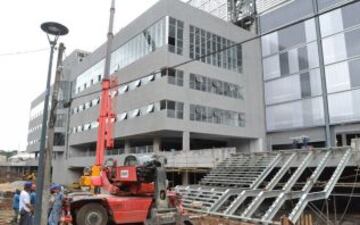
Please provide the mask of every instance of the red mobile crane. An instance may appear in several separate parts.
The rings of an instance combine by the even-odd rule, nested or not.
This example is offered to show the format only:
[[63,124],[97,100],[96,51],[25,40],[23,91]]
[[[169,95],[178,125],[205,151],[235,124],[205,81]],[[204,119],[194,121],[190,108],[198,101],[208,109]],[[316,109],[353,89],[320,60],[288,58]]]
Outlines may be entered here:
[[112,110],[112,103],[110,93],[111,85],[109,74],[112,41],[113,37],[112,28],[115,9],[114,0],[112,0],[110,12],[110,18],[104,76],[102,82],[102,88],[100,104],[100,110],[96,152],[96,159],[95,163],[91,168],[91,173],[90,177],[92,186],[94,186],[94,193],[88,192],[75,192],[67,195],[64,201],[62,224],[91,225],[105,225],[111,221],[116,224],[137,223],[143,223],[147,225],[169,225],[192,224],[182,213],[175,194],[167,191],[167,186],[166,173],[164,167],[166,160],[162,161],[159,157],[146,155],[141,156],[129,155],[125,158],[123,166],[117,166],[116,160],[108,160],[104,163],[105,150],[114,148],[113,131],[113,124],[115,120],[115,115]]

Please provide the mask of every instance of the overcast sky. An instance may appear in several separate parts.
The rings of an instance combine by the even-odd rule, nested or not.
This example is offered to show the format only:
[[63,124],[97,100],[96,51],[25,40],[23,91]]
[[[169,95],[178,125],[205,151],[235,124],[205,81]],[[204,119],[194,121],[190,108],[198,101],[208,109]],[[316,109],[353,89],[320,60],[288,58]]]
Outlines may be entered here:
[[[111,0],[0,0],[0,102],[1,106],[0,117],[0,149],[10,150],[15,149],[26,150],[28,126],[31,101],[41,93],[45,88],[49,55],[49,44],[45,34],[40,30],[40,24],[47,21],[55,21],[66,25],[70,31],[68,35],[59,39],[67,46],[65,55],[69,55],[74,49],[92,51],[105,42],[108,25],[109,11]],[[159,0],[117,0],[116,5],[114,32],[125,26]],[[46,50],[25,54],[6,54],[42,49]]]

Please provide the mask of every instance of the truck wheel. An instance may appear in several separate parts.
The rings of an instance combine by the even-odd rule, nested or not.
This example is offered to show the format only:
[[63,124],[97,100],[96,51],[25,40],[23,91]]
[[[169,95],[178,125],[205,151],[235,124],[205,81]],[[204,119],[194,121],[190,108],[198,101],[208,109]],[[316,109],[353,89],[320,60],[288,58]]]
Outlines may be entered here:
[[108,215],[106,209],[101,205],[97,203],[88,203],[90,204],[86,204],[80,208],[76,215],[76,224],[79,225],[107,225],[108,221]]

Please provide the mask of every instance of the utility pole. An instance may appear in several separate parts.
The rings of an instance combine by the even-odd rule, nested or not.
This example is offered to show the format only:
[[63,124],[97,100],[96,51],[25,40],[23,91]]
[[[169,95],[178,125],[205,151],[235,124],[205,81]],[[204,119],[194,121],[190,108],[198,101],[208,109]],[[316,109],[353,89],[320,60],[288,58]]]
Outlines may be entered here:
[[[53,55],[59,36],[66,35],[69,31],[64,25],[54,22],[48,22],[41,24],[41,29],[46,33],[51,47],[50,52],[50,57],[49,61],[48,70],[44,100],[44,106],[43,113],[41,134],[40,141],[39,152],[38,175],[36,180],[37,192],[35,202],[35,206],[34,225],[47,225],[47,209],[43,211],[42,202],[43,204],[44,186],[44,181],[47,179],[45,175],[45,168],[48,162],[51,166],[51,154],[49,157],[48,151],[48,147],[45,146],[46,142],[47,127],[48,121],[48,111],[50,92],[50,86],[52,67]],[[46,197],[48,194],[47,190],[45,190]]]
[[48,135],[47,144],[47,148],[45,149],[47,153],[44,158],[45,162],[44,173],[44,183],[42,195],[42,206],[41,225],[48,225],[48,214],[43,212],[48,212],[49,200],[49,192],[48,192],[50,185],[51,176],[52,156],[54,140],[54,136],[55,130],[54,131],[56,120],[56,111],[58,103],[58,95],[60,87],[60,83],[62,70],[62,60],[65,47],[63,43],[60,43],[59,46],[57,62],[55,78],[52,95],[50,112],[49,119],[47,137]]

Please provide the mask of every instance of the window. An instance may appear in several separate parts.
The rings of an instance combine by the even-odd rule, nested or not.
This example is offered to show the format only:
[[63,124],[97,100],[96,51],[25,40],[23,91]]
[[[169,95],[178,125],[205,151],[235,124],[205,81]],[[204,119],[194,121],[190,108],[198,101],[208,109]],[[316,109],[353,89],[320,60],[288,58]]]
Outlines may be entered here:
[[299,99],[301,98],[301,90],[299,76],[291,76],[271,81],[265,83],[265,100],[267,105],[282,102]]
[[318,18],[320,19],[321,35],[323,37],[336,33],[337,33],[343,30],[343,22],[341,14],[341,9],[338,9],[322,15]]
[[346,29],[360,24],[360,17],[359,13],[360,9],[360,4],[359,2],[355,2],[355,3],[348,5],[342,8],[342,13],[344,28]]
[[302,127],[307,127],[323,125],[324,123],[324,115],[323,108],[322,97],[318,97],[316,98],[306,99],[294,102],[277,105],[271,106],[266,107],[266,114],[267,130],[272,131],[286,129]]
[[129,90],[133,90],[141,85],[141,80],[137,80],[132,82],[129,84]]
[[161,72],[162,76],[168,76],[168,83],[173,84],[179,86],[183,86],[183,72],[182,70],[178,70],[171,68],[163,68]]
[[333,63],[341,60],[346,59],[347,54],[346,51],[345,35],[342,33],[323,39],[322,45],[323,44],[324,59],[324,63],[327,64]]
[[280,51],[291,47],[297,45],[301,43],[306,43],[306,38],[305,27],[304,23],[298,23],[300,24],[293,25],[287,28],[280,30],[278,34],[279,38],[279,49]]
[[262,46],[262,55],[265,56],[278,52],[278,34],[279,33],[275,32],[264,36],[261,38]]
[[315,69],[308,72],[303,73],[285,77],[280,79],[276,79],[271,81],[265,82],[265,101],[267,105],[289,101],[298,100],[304,98],[311,97],[315,97],[322,94],[320,73],[319,69]]
[[97,99],[93,99],[92,102],[92,106],[94,106],[98,104],[99,104],[100,100],[100,98],[95,98]]
[[162,110],[166,109],[166,100],[161,100],[160,103],[160,110]]
[[329,93],[337,92],[340,91],[349,90],[352,88],[359,87],[360,85],[360,78],[359,74],[360,68],[360,59],[355,59],[357,60],[346,61],[348,62],[343,62],[332,65],[326,66],[325,70],[326,74],[327,89]]
[[167,116],[173,118],[175,118],[175,102],[173,101],[167,101]]
[[360,59],[356,60],[349,61],[350,78],[351,80],[351,87],[359,87],[360,85]]
[[170,52],[182,55],[183,51],[183,37],[184,23],[181,21],[171,17],[169,17],[169,23],[168,27],[169,31],[168,36],[168,49]]
[[360,120],[360,90],[356,90],[332,94],[328,96],[329,100],[329,109],[330,119],[331,123],[340,123],[353,121]]
[[358,30],[355,30],[345,33],[345,39],[346,43],[347,55],[348,58],[360,55],[360,29],[356,29]]
[[132,118],[140,116],[140,110],[138,109],[136,109],[129,112],[129,118]]
[[148,114],[154,112],[154,108],[155,110],[154,105],[155,104],[151,104],[147,106],[146,105],[145,112],[144,114]]
[[54,135],[54,146],[64,146],[65,144],[65,135],[66,134],[62,133],[55,132]]
[[310,97],[311,95],[311,90],[310,77],[309,73],[303,73],[305,74],[300,74],[300,78],[301,92],[301,97],[303,98]]
[[84,108],[85,109],[89,109],[90,107],[90,102],[86,102]]
[[127,113],[120,113],[122,114],[118,114],[117,117],[117,121],[119,121],[119,122],[127,119]]
[[279,55],[273,55],[275,56],[268,57],[263,59],[263,63],[264,79],[266,80],[278,77],[280,76],[280,60]]
[[86,131],[90,129],[91,125],[92,124],[88,123],[84,125],[84,131]]
[[221,124],[225,125],[234,126],[244,127],[245,125],[245,114],[226,110],[198,105],[192,105],[191,103],[190,108],[190,120],[193,121],[198,121],[212,123],[217,124]]
[[[287,3],[282,6],[268,12],[260,16],[260,25],[261,33],[265,33],[290,23],[306,16],[313,14],[313,0],[293,0],[291,1],[286,1]],[[261,3],[265,1],[257,1]]]
[[129,86],[127,85],[121,85],[118,90],[119,95],[120,94],[123,94],[128,91]]
[[181,119],[183,119],[183,110],[184,104],[181,102],[177,102],[169,100],[163,100],[161,101],[160,102],[160,110],[166,110],[167,112],[167,117]]
[[100,124],[96,121],[92,122],[91,123],[91,129],[97,128],[99,125]]
[[141,83],[144,85],[148,84],[150,82],[155,80],[155,76],[154,75],[150,75],[146,77],[141,79]]
[[351,86],[350,82],[349,71],[348,63],[346,62],[342,62],[344,63],[340,63],[331,65],[325,67],[327,89],[328,93],[331,93],[345,90],[349,90]]
[[288,52],[284,52],[286,53],[281,53],[280,56],[280,68],[281,74],[282,76],[290,74],[289,73],[289,65]]
[[66,118],[66,115],[64,114],[56,114],[56,118],[55,127],[64,127]]
[[242,49],[240,45],[233,47],[207,57],[202,57],[209,53],[221,50],[228,46],[236,44],[234,42],[217,35],[211,33],[207,31],[200,28],[194,26],[190,26],[190,42],[189,57],[193,59],[225,69],[241,73],[242,71]]
[[192,89],[208,92],[234,98],[239,98],[243,99],[242,88],[238,85],[206,77],[201,75],[190,73],[189,87]]

